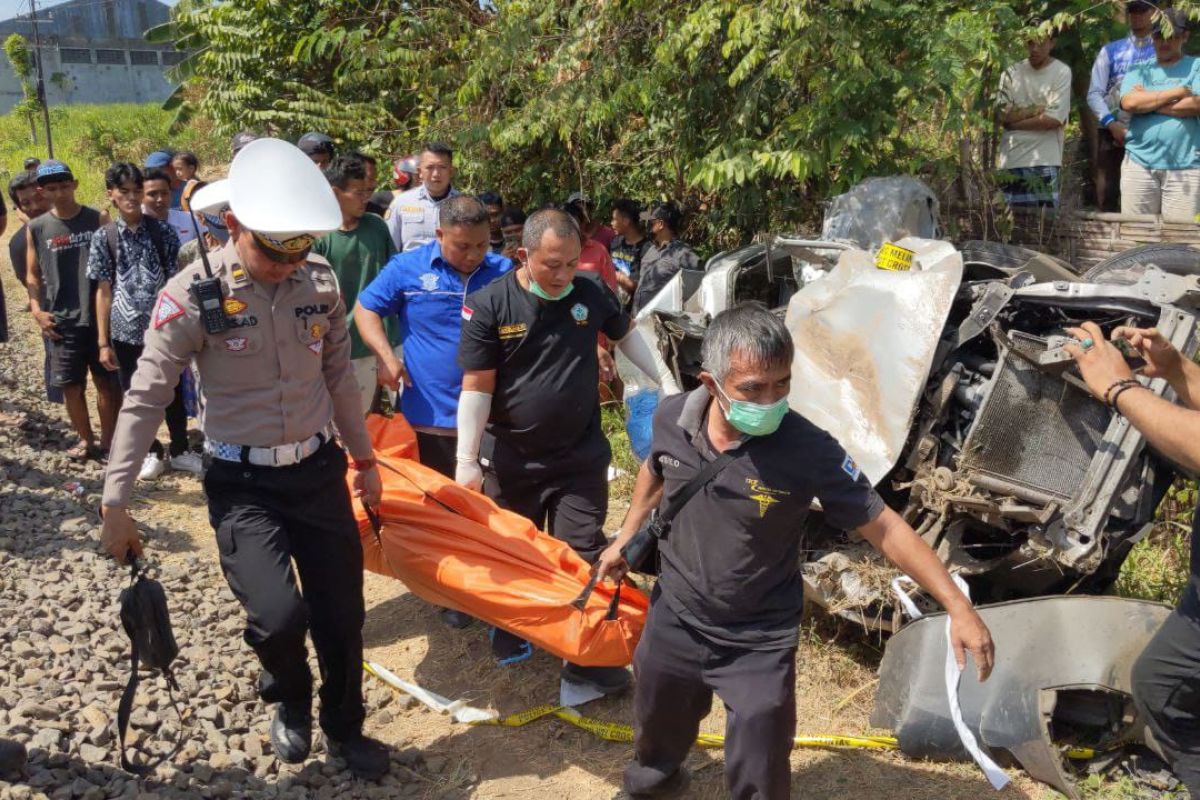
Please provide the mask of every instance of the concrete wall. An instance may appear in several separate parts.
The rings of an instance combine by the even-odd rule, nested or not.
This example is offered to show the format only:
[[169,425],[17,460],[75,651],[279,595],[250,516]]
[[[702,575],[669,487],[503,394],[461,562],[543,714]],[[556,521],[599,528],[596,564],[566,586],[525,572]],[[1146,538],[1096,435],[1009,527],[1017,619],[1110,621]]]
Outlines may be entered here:
[[[46,82],[45,89],[50,106],[83,103],[97,104],[127,102],[162,102],[168,97],[173,87],[164,74],[166,68],[158,64],[130,65],[129,50],[122,50],[126,64],[63,63],[59,48],[44,48],[42,54]],[[0,57],[0,113],[7,113],[22,97],[21,87],[6,58]],[[56,74],[62,74],[63,81],[50,80]],[[91,60],[96,61],[95,48],[90,50]],[[155,52],[145,48],[139,48],[139,52]],[[72,48],[77,56],[82,48]]]

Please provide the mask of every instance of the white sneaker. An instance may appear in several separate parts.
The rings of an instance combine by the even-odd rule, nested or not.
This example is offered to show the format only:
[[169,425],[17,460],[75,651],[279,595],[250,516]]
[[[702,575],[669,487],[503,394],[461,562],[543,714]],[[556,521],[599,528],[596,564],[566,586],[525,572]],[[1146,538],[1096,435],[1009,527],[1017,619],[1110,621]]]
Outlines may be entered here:
[[204,470],[201,456],[193,452],[189,451],[170,458],[170,465],[173,470],[188,472],[197,475],[202,475]]
[[149,453],[144,457],[141,469],[138,475],[138,479],[144,481],[151,481],[156,479],[164,473],[166,466],[164,460],[154,453]]

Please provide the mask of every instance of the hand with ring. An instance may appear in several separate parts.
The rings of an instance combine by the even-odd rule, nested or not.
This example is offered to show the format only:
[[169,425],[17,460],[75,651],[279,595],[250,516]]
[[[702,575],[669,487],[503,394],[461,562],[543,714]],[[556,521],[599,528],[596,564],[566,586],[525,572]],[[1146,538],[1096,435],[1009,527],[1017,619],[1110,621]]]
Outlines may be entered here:
[[1106,339],[1100,327],[1095,322],[1085,322],[1078,328],[1069,329],[1070,334],[1076,338],[1077,343],[1069,343],[1063,347],[1076,362],[1083,378],[1093,395],[1103,402],[1105,393],[1113,384],[1122,380],[1133,378],[1133,373],[1121,351]]

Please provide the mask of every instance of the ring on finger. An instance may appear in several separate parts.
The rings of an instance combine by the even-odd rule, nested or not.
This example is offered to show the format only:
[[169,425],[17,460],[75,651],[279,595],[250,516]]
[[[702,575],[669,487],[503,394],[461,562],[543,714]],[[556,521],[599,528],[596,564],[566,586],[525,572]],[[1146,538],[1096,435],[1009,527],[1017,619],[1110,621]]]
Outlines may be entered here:
[[1083,350],[1087,351],[1091,349],[1095,346],[1095,340],[1090,337],[1086,337],[1080,341],[1080,345]]

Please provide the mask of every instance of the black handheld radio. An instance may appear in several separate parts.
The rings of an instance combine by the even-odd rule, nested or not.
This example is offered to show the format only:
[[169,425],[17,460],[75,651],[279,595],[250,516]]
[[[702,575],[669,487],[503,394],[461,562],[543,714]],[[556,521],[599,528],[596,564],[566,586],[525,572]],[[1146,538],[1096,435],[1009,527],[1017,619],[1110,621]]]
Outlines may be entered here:
[[222,282],[213,273],[208,259],[204,240],[196,219],[195,212],[188,208],[198,243],[201,257],[207,277],[193,281],[190,291],[199,309],[206,332],[210,334],[218,334],[226,331],[230,327],[224,309],[224,296]]

